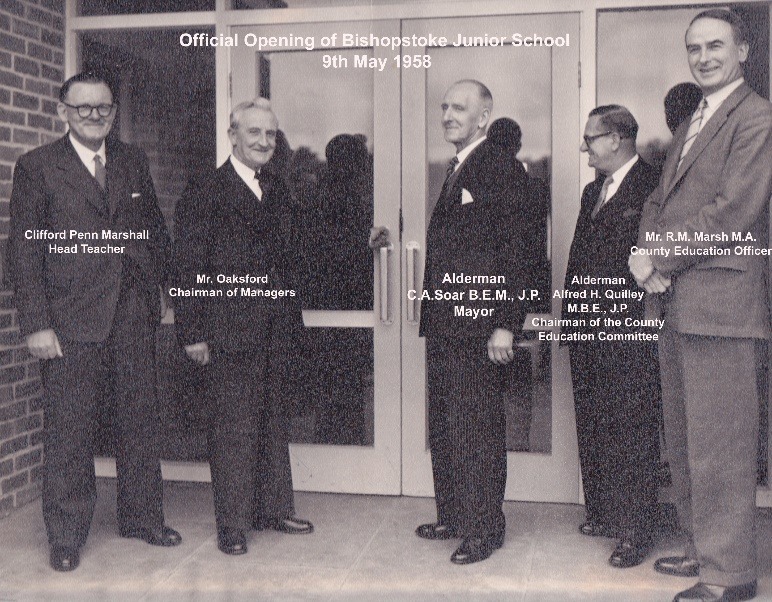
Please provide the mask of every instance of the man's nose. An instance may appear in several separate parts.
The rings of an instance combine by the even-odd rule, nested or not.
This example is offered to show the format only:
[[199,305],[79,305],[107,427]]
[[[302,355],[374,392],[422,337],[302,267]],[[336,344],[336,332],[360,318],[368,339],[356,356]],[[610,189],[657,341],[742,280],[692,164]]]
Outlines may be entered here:
[[589,149],[585,141],[583,140],[580,145],[580,152],[588,152],[589,150]]

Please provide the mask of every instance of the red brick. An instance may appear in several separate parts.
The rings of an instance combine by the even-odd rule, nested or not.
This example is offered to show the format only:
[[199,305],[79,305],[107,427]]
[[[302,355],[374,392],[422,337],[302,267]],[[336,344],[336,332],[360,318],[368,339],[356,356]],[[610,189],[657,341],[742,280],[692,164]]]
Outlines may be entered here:
[[[0,422],[0,441],[7,439],[15,434],[15,428],[13,422],[8,421],[6,422]],[[0,472],[0,476],[3,476],[1,470]]]
[[13,471],[13,463],[14,465],[13,459],[8,459],[0,462],[0,477],[8,476]]
[[17,471],[29,468],[34,465],[39,464],[42,460],[42,448],[38,448],[24,453],[15,458],[15,470]]
[[31,412],[35,412],[42,411],[45,407],[45,397],[42,395],[40,395],[35,397],[28,400],[29,410]]
[[2,7],[3,11],[8,12],[20,17],[23,17],[25,13],[24,6],[22,3],[17,0],[3,0]]
[[58,16],[54,16],[53,19],[53,24],[54,28],[60,31],[64,31],[64,20],[63,18]]
[[[6,314],[4,315],[0,314],[0,329],[4,329],[10,327],[12,324],[12,314]],[[7,363],[3,361],[4,354],[0,354],[0,365],[7,365]],[[0,215],[4,214],[3,213],[2,206],[8,204],[0,203]]]
[[30,479],[31,485],[23,490],[16,492],[15,498],[16,508],[18,508],[40,497],[42,488],[40,483],[33,482],[31,478]]
[[27,411],[27,406],[26,401],[18,401],[18,402],[8,405],[0,407],[0,422],[16,419],[25,415]]
[[59,33],[45,29],[41,30],[41,41],[54,47],[60,48],[64,48],[64,36]]
[[[24,149],[20,147],[4,145],[0,145],[0,160],[14,162],[24,153]],[[23,120],[24,114],[0,109],[0,120],[16,121],[18,114]]]
[[0,67],[11,68],[12,66],[12,54],[4,51],[0,51]]
[[26,364],[26,373],[28,379],[39,379],[40,375],[40,368],[39,361],[35,360]]
[[11,135],[11,129],[7,127],[1,126],[0,127],[0,141],[10,141]]
[[25,90],[44,96],[51,96],[52,85],[47,82],[44,82],[29,78],[25,78]]
[[[10,165],[0,164],[0,180],[5,180],[10,181],[12,177],[12,169]],[[1,128],[4,129],[9,129],[7,128]]]
[[41,10],[33,7],[29,7],[27,18],[35,22],[52,27],[54,26],[54,19],[52,14],[46,11]]
[[35,414],[26,416],[16,421],[15,425],[17,434],[23,434],[40,429],[42,426],[42,418],[40,414]]
[[6,494],[12,491],[14,491],[23,487],[29,483],[29,471],[25,471],[0,481],[0,487],[2,494]]
[[13,106],[28,110],[38,110],[40,103],[39,99],[37,97],[19,92],[13,92]]
[[14,401],[13,390],[13,385],[5,385],[0,387],[0,404],[7,402]]
[[18,73],[35,76],[35,77],[39,76],[40,70],[39,63],[36,61],[28,59],[18,55],[14,56],[14,70]]
[[27,54],[30,57],[40,59],[47,61],[52,61],[53,53],[51,49],[45,46],[32,42],[28,42],[27,47],[28,45]]
[[[39,138],[39,134],[37,131],[20,129],[21,128],[15,128],[13,134],[13,142],[26,145],[37,146],[40,144]],[[4,328],[6,326],[0,326],[0,328]],[[8,325],[10,326],[10,321]]]
[[63,71],[60,69],[47,66],[49,65],[41,64],[41,73],[43,77],[52,81],[59,83],[63,81]]
[[40,392],[42,390],[40,380],[37,380],[14,384],[14,398],[18,400],[25,399]]
[[0,516],[7,516],[14,507],[14,496],[9,496],[4,498],[0,498]]
[[36,39],[40,38],[40,27],[19,19],[13,19],[13,33],[23,36],[27,38]]
[[23,78],[17,74],[8,71],[0,70],[0,84],[1,84],[19,89],[23,89]]
[[25,53],[25,42],[23,38],[0,32],[0,48],[19,53]]
[[13,367],[0,368],[0,383],[11,383],[23,380],[25,373],[24,366],[11,366]]
[[41,0],[40,5],[56,13],[64,14],[64,0]]
[[0,14],[0,29],[7,31],[10,31],[11,27],[11,21],[10,17],[4,14]]
[[30,482],[37,482],[42,481],[43,475],[43,464],[39,464],[41,465],[36,466],[30,470]]
[[[10,199],[12,191],[12,184],[9,182],[0,182],[0,199]],[[5,217],[9,217],[9,211],[2,212],[3,205],[9,205],[1,201],[0,202],[0,218]],[[8,327],[10,327],[12,323],[12,318],[9,322]]]
[[0,457],[8,456],[28,447],[28,439],[26,434],[4,442],[0,446]]
[[44,129],[50,131],[53,129],[53,121],[51,117],[30,113],[27,117],[27,125],[39,129]]
[[40,429],[29,434],[29,443],[31,446],[40,445],[44,443],[44,430]]
[[52,62],[56,65],[62,66],[64,63],[64,52],[54,51],[53,54],[51,62]]
[[0,104],[10,104],[11,100],[11,91],[5,88],[0,88]]
[[43,99],[42,104],[42,111],[53,116],[58,116],[57,107],[57,102],[52,101]]

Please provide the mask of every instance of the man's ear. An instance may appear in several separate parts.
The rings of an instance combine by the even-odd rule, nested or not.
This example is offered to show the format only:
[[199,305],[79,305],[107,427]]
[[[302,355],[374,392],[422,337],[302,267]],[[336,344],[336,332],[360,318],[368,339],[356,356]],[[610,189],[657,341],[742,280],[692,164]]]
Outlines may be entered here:
[[58,116],[63,123],[68,123],[67,108],[65,104],[61,102],[57,102],[57,112]]

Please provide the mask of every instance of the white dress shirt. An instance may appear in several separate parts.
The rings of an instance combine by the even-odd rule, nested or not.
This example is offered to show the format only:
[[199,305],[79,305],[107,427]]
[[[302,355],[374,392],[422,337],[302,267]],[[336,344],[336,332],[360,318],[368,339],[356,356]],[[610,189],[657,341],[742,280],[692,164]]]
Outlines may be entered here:
[[230,161],[239,177],[243,180],[256,196],[260,200],[262,200],[263,192],[258,181],[255,177],[257,172],[239,160],[233,155],[230,156]]
[[80,159],[93,177],[95,177],[95,163],[94,158],[98,154],[105,168],[107,163],[106,157],[105,142],[103,141],[100,147],[96,152],[88,148],[78,141],[70,133],[69,139]]

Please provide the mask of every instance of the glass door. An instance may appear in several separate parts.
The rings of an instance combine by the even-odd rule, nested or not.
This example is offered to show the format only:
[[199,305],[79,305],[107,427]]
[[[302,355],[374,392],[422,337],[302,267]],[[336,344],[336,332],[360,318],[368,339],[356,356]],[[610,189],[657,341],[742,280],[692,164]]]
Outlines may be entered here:
[[291,361],[298,363],[300,397],[290,446],[295,489],[360,493],[399,494],[401,485],[399,304],[397,294],[399,259],[392,250],[385,249],[374,256],[367,246],[369,230],[374,221],[398,232],[400,191],[399,70],[371,68],[372,62],[391,61],[394,54],[381,47],[345,47],[342,32],[361,37],[399,35],[399,21],[232,27],[231,34],[240,40],[230,55],[231,106],[260,95],[270,99],[281,131],[276,151],[293,194],[289,218],[301,223],[307,262],[303,294],[308,343]]
[[579,502],[579,475],[570,380],[567,354],[537,332],[538,318],[559,317],[560,299],[552,299],[552,290],[561,287],[578,208],[580,119],[579,110],[579,15],[543,15],[434,19],[403,21],[402,37],[425,38],[427,46],[403,50],[405,54],[421,54],[424,68],[402,68],[402,209],[405,223],[402,241],[403,283],[402,387],[403,393],[403,493],[409,495],[433,495],[429,450],[427,443],[426,354],[424,339],[418,337],[418,301],[409,300],[407,291],[421,288],[425,250],[425,231],[445,176],[445,168],[456,149],[443,139],[441,103],[446,90],[459,79],[474,79],[483,82],[493,93],[492,121],[505,116],[516,121],[522,130],[522,148],[512,154],[528,169],[530,184],[528,220],[538,261],[530,289],[536,290],[525,323],[526,335],[518,344],[507,399],[508,499],[568,502]]

